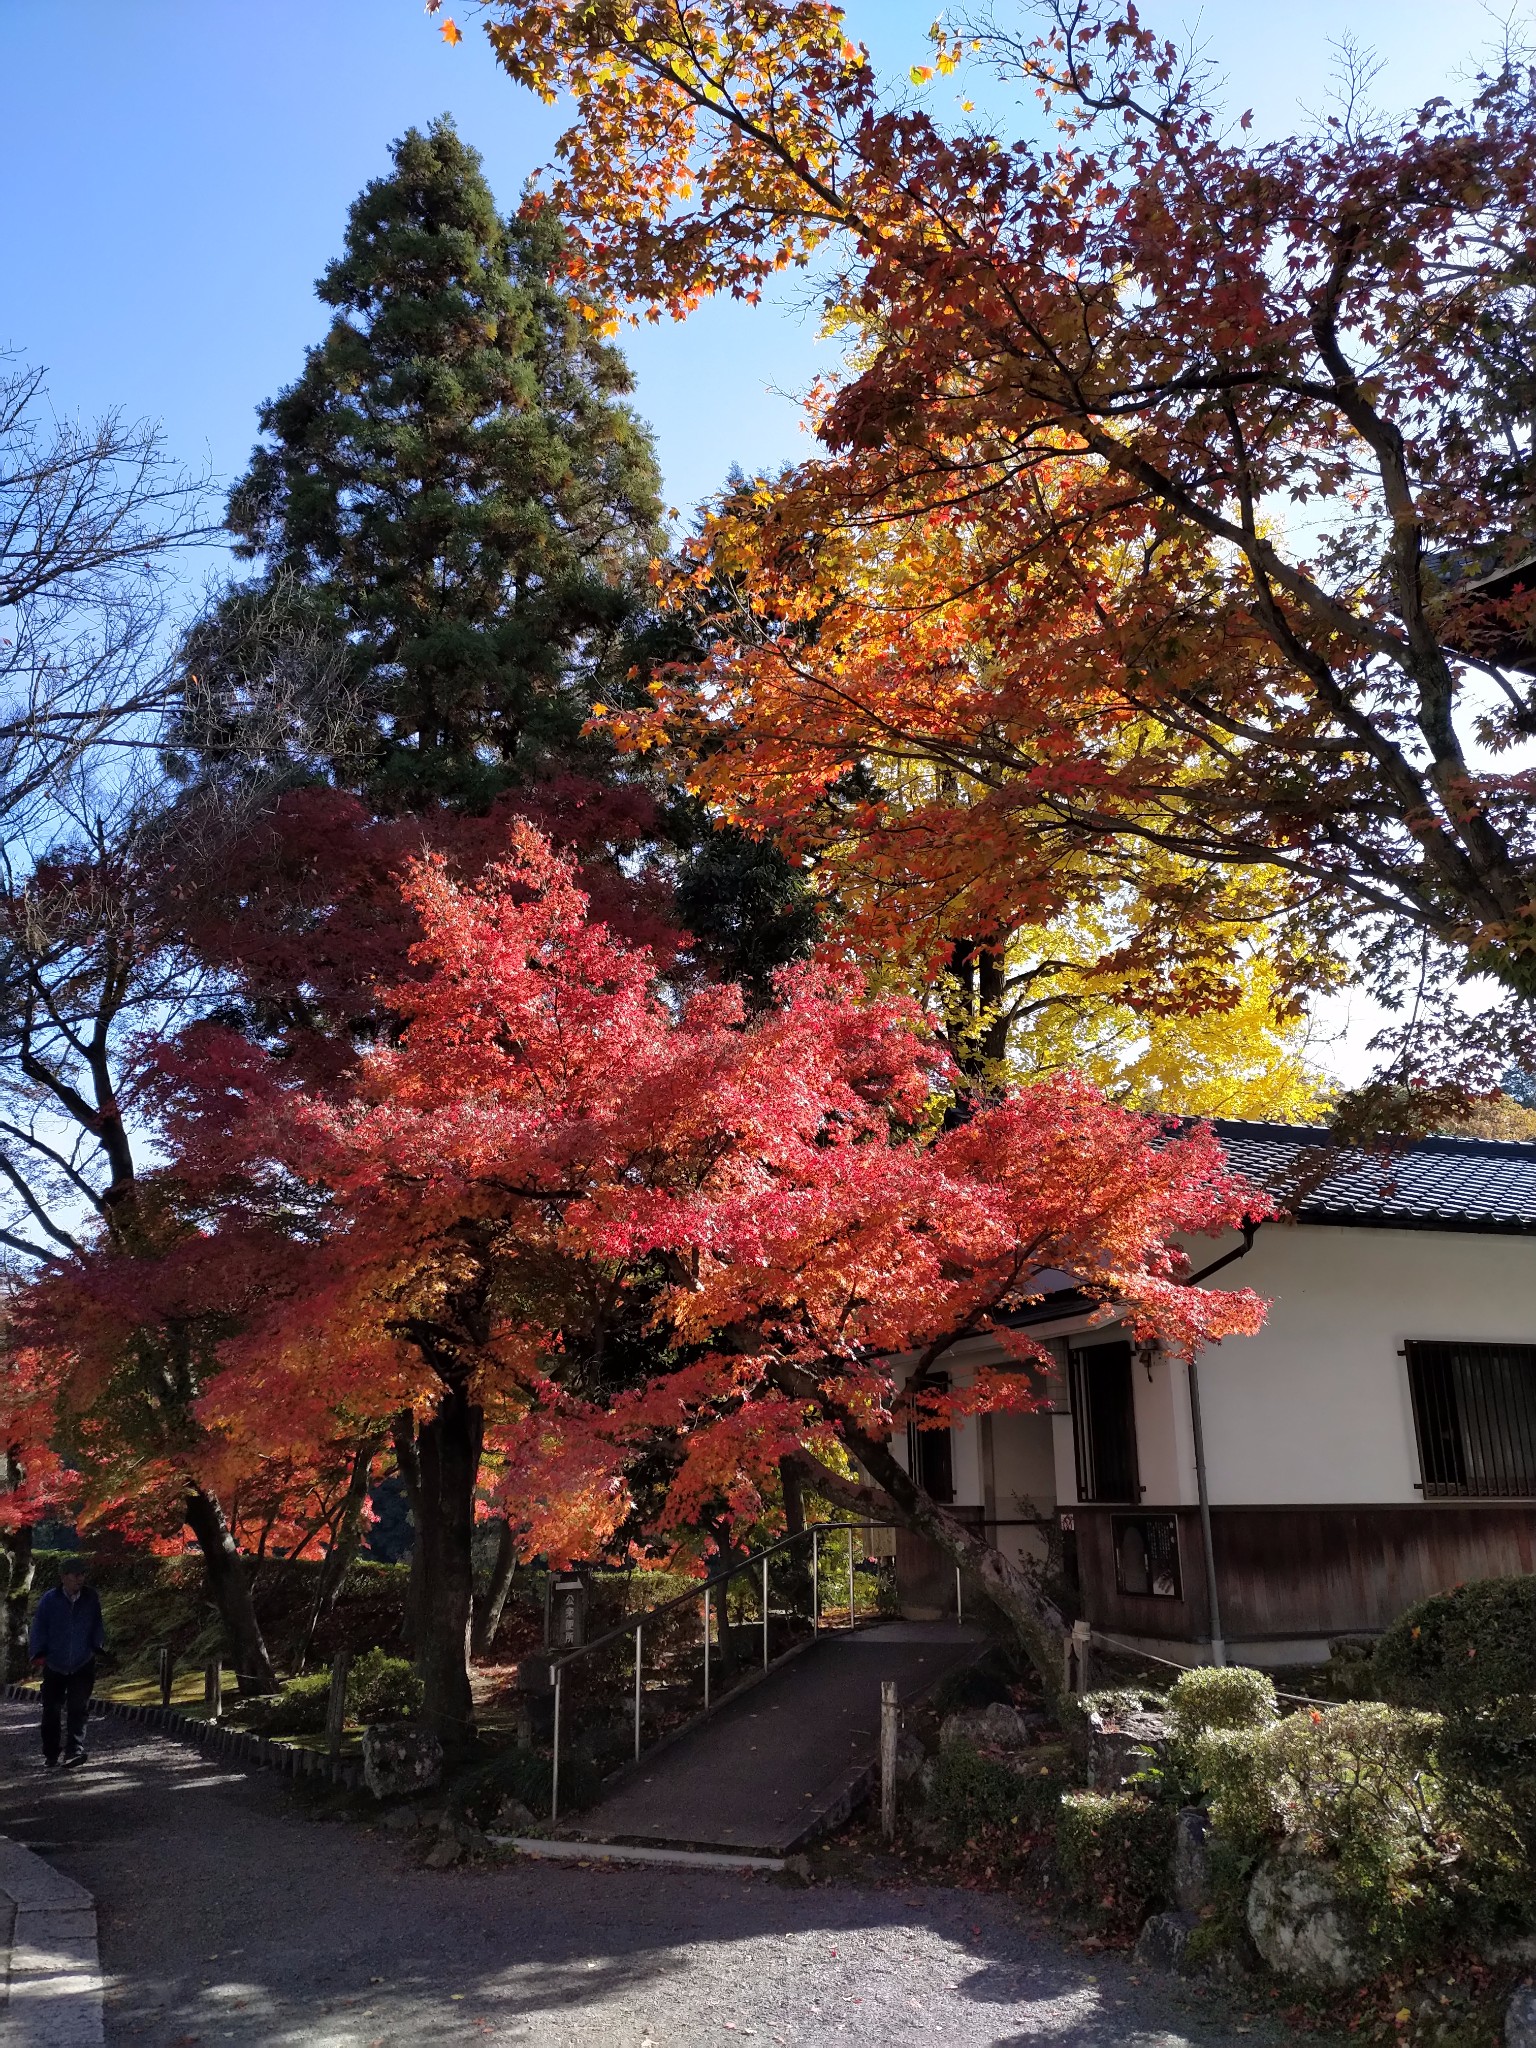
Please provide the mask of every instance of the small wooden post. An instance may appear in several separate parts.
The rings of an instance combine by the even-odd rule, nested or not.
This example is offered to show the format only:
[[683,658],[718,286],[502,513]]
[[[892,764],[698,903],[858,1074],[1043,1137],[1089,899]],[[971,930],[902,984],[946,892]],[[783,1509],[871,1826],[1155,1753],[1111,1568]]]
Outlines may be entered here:
[[208,1721],[218,1722],[222,1712],[222,1662],[216,1659],[208,1663],[205,1669],[205,1703]]
[[1083,1696],[1092,1690],[1091,1658],[1092,1642],[1092,1627],[1088,1622],[1080,1620],[1073,1624],[1072,1643],[1076,1666],[1076,1692]]
[[162,1646],[158,1653],[158,1677],[160,1704],[162,1708],[169,1708],[172,1696],[173,1676],[173,1655],[169,1646]]
[[332,1759],[338,1758],[341,1751],[346,1710],[347,1691],[351,1654],[347,1649],[339,1651],[333,1663],[326,1723],[327,1752]]
[[880,1752],[881,1800],[881,1834],[888,1842],[894,1838],[896,1826],[897,1796],[897,1763],[900,1722],[897,1682],[893,1680],[883,1680],[881,1686]]

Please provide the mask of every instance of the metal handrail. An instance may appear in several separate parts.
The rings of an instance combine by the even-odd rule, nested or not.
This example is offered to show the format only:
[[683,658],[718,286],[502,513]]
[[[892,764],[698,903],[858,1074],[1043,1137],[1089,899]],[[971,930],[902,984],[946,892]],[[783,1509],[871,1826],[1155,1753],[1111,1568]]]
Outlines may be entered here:
[[[768,1567],[771,1557],[809,1538],[811,1543],[812,1638],[819,1634],[822,1626],[819,1591],[821,1536],[844,1534],[848,1548],[849,1606],[848,1628],[856,1626],[856,1594],[853,1547],[857,1532],[901,1528],[901,1523],[871,1517],[852,1522],[813,1523],[764,1547],[722,1571],[713,1573],[683,1594],[673,1596],[588,1642],[548,1658],[548,1666],[554,1694],[550,1822],[558,1820],[562,1684],[568,1666],[632,1636],[634,1641],[634,1689],[633,1693],[634,1757],[638,1761],[643,1749],[642,1730],[644,1631],[646,1626],[702,1597],[703,1605],[703,1711],[710,1712],[711,1682],[711,1624],[714,1592],[749,1570],[761,1572],[762,1669],[769,1669]],[[959,1567],[956,1571],[957,1614],[962,1612]]]

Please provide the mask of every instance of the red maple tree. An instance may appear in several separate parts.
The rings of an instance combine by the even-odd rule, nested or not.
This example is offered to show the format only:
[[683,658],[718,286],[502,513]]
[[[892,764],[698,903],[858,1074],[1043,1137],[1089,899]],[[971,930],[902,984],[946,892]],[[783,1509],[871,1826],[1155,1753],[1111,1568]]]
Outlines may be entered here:
[[731,985],[679,997],[648,954],[593,919],[570,862],[523,823],[508,858],[466,883],[431,856],[412,869],[403,892],[420,929],[410,978],[378,994],[397,1026],[344,1076],[319,1082],[235,1032],[201,1024],[167,1058],[169,1168],[184,1204],[208,1203],[197,1252],[201,1291],[238,1311],[198,1414],[229,1445],[302,1449],[334,1432],[334,1417],[415,1416],[427,1718],[447,1742],[461,1741],[474,1720],[466,1665],[476,1488],[488,1435],[505,1461],[502,1488],[535,1549],[593,1554],[625,1523],[636,1461],[663,1457],[671,1477],[661,1523],[683,1529],[708,1507],[750,1518],[786,1455],[827,1476],[851,1454],[906,1518],[981,1572],[1046,1665],[1057,1653],[1036,1593],[911,1481],[888,1449],[907,1354],[932,1364],[961,1338],[996,1327],[1011,1364],[940,1400],[933,1415],[1037,1403],[1039,1349],[1000,1322],[1061,1270],[1177,1351],[1257,1326],[1263,1307],[1252,1295],[1182,1287],[1176,1234],[1218,1231],[1264,1209],[1203,1128],[1181,1133],[1112,1108],[1071,1078],[1015,1093],[945,1127],[954,1074],[907,1001],[868,996],[847,966],[820,962],[782,977],[777,1007],[754,1017]]

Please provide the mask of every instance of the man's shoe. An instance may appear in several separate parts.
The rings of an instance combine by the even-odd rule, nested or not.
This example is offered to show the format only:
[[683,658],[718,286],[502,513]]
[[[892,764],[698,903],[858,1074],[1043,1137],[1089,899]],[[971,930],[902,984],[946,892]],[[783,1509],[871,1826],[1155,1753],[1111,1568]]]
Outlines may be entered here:
[[87,1752],[82,1749],[64,1757],[62,1767],[68,1769],[80,1766],[87,1762]]
[[59,1769],[59,1758],[44,1758],[44,1768],[48,1771],[53,1771]]

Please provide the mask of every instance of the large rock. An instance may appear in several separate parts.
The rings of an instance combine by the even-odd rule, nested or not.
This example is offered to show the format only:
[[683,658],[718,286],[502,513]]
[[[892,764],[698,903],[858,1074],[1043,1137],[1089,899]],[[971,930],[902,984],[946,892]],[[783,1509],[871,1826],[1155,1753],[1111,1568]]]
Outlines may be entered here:
[[426,1791],[440,1782],[443,1766],[443,1747],[436,1736],[407,1722],[367,1727],[363,1741],[363,1764],[365,1783],[377,1799],[397,1797]]
[[1184,1970],[1190,1935],[1199,1924],[1199,1915],[1191,1910],[1152,1914],[1143,1925],[1135,1946],[1133,1960],[1137,1966],[1171,1972]]
[[1506,2010],[1504,2029],[1504,2048],[1536,2048],[1536,1987],[1522,1986],[1511,1995]]
[[1031,1720],[1017,1709],[1004,1703],[994,1703],[982,1708],[964,1710],[950,1715],[942,1722],[939,1733],[939,1745],[942,1752],[961,1740],[977,1748],[1011,1751],[1029,1748],[1031,1740]]
[[1247,1904],[1247,1929],[1262,1959],[1273,1971],[1319,1988],[1345,1988],[1366,1982],[1373,1973],[1351,1933],[1329,1866],[1301,1852],[1283,1850],[1262,1864],[1252,1881]]
[[497,1808],[494,1818],[494,1825],[502,1833],[524,1834],[537,1825],[536,1817],[531,1809],[523,1802],[510,1795],[503,1798]]
[[1094,1710],[1088,1716],[1087,1768],[1090,1788],[1104,1793],[1123,1789],[1134,1777],[1165,1762],[1168,1753],[1169,1733],[1165,1717],[1153,1711],[1129,1711],[1106,1715]]
[[1200,1912],[1211,1901],[1210,1841],[1211,1825],[1209,1816],[1199,1808],[1184,1808],[1177,1815],[1171,1866],[1171,1886],[1177,1908],[1187,1912]]

